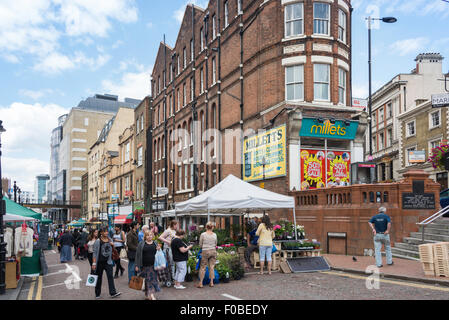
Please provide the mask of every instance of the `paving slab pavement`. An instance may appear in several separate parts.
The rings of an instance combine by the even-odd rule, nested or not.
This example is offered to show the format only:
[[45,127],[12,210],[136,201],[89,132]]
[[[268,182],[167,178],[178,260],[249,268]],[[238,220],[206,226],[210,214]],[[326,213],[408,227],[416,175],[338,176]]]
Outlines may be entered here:
[[[449,286],[449,278],[445,277],[426,276],[422,268],[421,262],[417,261],[397,258],[394,258],[392,266],[388,266],[385,261],[384,266],[379,269],[381,276],[399,279],[439,284],[445,286]],[[353,261],[353,256],[338,255],[332,254],[324,254],[323,256],[325,257],[332,269],[348,272],[360,273],[366,274],[366,271],[369,266],[375,266],[375,262],[374,257],[364,256],[356,256],[357,261]]]

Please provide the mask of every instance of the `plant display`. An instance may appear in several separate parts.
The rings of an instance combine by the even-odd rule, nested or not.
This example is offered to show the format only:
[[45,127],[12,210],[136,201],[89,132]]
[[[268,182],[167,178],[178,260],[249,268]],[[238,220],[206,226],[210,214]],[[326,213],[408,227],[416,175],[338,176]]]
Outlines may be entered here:
[[240,258],[238,254],[234,251],[229,253],[223,252],[219,252],[217,256],[217,263],[216,268],[221,278],[226,276],[226,273],[229,273],[230,277],[235,280],[242,278],[244,275],[244,269],[240,262]]
[[283,242],[282,245],[282,249],[285,250],[310,250],[314,249],[315,245],[316,244],[311,242],[297,241],[290,241],[288,242]]
[[218,246],[228,243],[232,243],[232,239],[230,237],[230,230],[228,229],[217,229],[213,231],[216,233],[217,237],[217,242]]
[[194,276],[198,275],[199,271],[200,270],[196,270],[196,265],[197,267],[198,260],[196,255],[191,255],[193,256],[190,256],[187,262],[187,266],[189,270],[190,267],[190,274],[192,274]]
[[445,144],[446,145],[441,145],[437,147],[432,149],[432,153],[428,160],[432,165],[434,169],[438,169],[445,170],[444,159],[443,157],[445,153],[449,151],[449,145]]

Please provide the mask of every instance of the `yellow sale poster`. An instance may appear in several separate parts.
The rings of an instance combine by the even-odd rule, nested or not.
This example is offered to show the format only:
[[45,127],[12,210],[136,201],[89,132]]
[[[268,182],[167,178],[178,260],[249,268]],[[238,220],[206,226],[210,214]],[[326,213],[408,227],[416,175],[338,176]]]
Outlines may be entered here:
[[[245,181],[251,181],[262,180],[264,175],[266,179],[282,176],[286,176],[286,126],[282,125],[273,129],[265,131],[264,133],[255,135],[244,139],[243,148],[244,178]],[[263,164],[265,159],[265,169]]]

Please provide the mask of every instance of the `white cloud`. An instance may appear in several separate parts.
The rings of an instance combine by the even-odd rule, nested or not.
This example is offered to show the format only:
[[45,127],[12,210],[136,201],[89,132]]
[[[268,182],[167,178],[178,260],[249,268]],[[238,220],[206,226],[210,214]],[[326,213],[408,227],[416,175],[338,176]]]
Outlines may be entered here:
[[[54,73],[64,70],[72,69],[83,65],[70,60],[77,57],[68,58],[68,54],[60,52],[60,41],[65,38],[77,41],[81,39],[87,45],[94,43],[90,37],[107,37],[112,27],[113,22],[129,23],[137,21],[137,7],[134,0],[98,0],[94,1],[84,0],[0,0],[0,51],[4,60],[17,64],[18,60],[14,58],[17,53],[32,55],[37,61],[34,70],[40,71],[44,69]],[[106,55],[98,57],[95,61],[85,57],[81,60],[89,60],[86,64],[103,64],[108,60]],[[53,60],[56,64],[54,67],[50,64]]]
[[105,54],[101,54],[95,59],[86,57],[84,53],[80,52],[75,52],[74,56],[69,57],[58,52],[54,52],[46,57],[39,63],[34,66],[34,70],[49,74],[57,74],[63,71],[70,70],[82,66],[87,66],[92,70],[96,70],[103,66],[110,60],[111,56]]
[[43,97],[49,94],[52,94],[54,90],[50,89],[45,89],[37,91],[23,89],[18,92],[22,95],[33,99],[34,100],[38,100]]
[[429,39],[428,39],[424,37],[417,37],[419,38],[406,39],[397,41],[390,45],[390,49],[402,56],[413,53],[414,54],[418,54],[421,50],[425,49],[427,44],[429,43]]
[[356,84],[352,86],[352,95],[354,98],[358,98],[365,99],[367,96],[368,98],[368,85],[360,85]]
[[206,8],[208,4],[209,1],[207,0],[188,0],[179,8],[174,12],[173,16],[176,20],[178,23],[182,23],[182,21],[184,17],[185,11],[188,4],[193,4],[202,8]]
[[142,99],[150,94],[150,80],[151,68],[147,68],[141,71],[135,72],[128,72],[124,73],[120,81],[117,83],[110,80],[106,80],[102,81],[102,88],[107,92],[114,94],[119,95],[120,99],[127,97],[137,99]]
[[2,172],[3,176],[16,180],[23,190],[32,191],[34,180],[36,175],[49,172],[50,146],[50,139],[52,130],[57,126],[57,118],[61,115],[69,112],[69,110],[54,104],[43,105],[39,104],[27,104],[16,102],[7,107],[0,107],[0,116],[6,131],[2,136]]

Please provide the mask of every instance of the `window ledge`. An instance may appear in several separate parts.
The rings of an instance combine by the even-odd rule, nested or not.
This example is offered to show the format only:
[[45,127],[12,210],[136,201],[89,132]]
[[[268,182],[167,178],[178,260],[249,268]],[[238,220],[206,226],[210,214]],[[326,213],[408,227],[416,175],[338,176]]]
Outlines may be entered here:
[[286,42],[294,40],[303,39],[304,39],[308,36],[304,35],[298,35],[300,36],[296,36],[284,37],[282,40],[282,42]]
[[322,34],[313,34],[312,33],[311,38],[326,39],[330,40],[334,40],[334,38],[328,35]]

